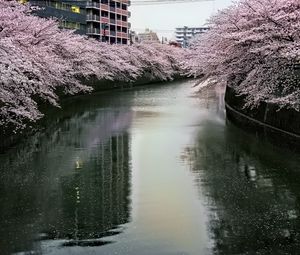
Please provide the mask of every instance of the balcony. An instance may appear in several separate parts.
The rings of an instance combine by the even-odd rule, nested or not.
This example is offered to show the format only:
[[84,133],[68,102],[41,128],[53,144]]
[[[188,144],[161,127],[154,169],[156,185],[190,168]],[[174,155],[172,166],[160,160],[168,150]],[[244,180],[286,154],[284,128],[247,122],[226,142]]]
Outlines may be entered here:
[[101,17],[101,22],[104,23],[109,23],[109,18],[107,17]]
[[116,13],[114,12],[116,12],[116,8],[111,6],[110,7],[110,12]]
[[129,11],[128,10],[124,10],[120,8],[116,8],[116,13],[124,16],[128,16],[129,15]]
[[114,2],[118,2],[124,4],[130,5],[131,4],[130,0],[117,0]]
[[128,34],[123,32],[117,32],[117,37],[127,38],[126,39],[128,38]]
[[100,4],[101,11],[102,10],[109,11],[109,7],[108,4]]
[[87,34],[100,35],[100,29],[98,28],[87,28]]
[[115,38],[116,34],[116,31],[110,31],[110,36],[114,36]]
[[86,21],[91,21],[100,22],[100,16],[98,15],[94,15],[88,14],[90,15],[87,15]]
[[131,16],[131,12],[129,10],[128,12],[128,18],[132,17]]
[[100,4],[96,2],[89,2],[89,0],[86,4],[86,8],[89,9],[93,8],[98,9],[100,9]]
[[116,24],[116,20],[114,19],[110,19],[110,24]]
[[106,37],[106,36],[110,36],[110,31],[106,30],[102,30],[101,33],[102,35]]

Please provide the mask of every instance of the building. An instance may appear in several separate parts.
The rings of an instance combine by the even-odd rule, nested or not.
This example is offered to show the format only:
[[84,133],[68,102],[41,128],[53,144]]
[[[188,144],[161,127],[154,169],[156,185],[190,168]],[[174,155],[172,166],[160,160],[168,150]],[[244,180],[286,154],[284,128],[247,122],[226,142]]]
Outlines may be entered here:
[[72,29],[76,30],[76,33],[82,34],[86,34],[86,1],[65,1],[67,2],[61,1],[56,1],[52,0],[48,1],[42,0],[29,0],[30,4],[35,5],[41,7],[41,9],[36,11],[37,15],[44,18],[51,17],[57,18],[59,20],[59,24],[61,28]]
[[129,0],[90,0],[86,1],[82,0],[36,0],[28,0],[32,4],[43,8],[35,13],[42,17],[54,17],[59,19],[60,25],[62,28],[75,29],[77,33],[88,35],[103,42],[122,44],[129,44],[129,34],[130,24],[128,21],[130,14],[127,7],[131,4]]
[[87,35],[91,36],[104,42],[108,42],[112,44],[116,43],[119,44],[129,44],[129,35],[130,23],[127,21],[130,16],[130,12],[128,11],[128,7],[130,4],[130,0],[92,0],[87,2],[86,9],[87,14],[86,18],[87,28]]
[[135,43],[139,43],[140,41],[140,40],[137,33],[136,32],[131,30],[130,33],[130,44]]
[[207,27],[191,27],[183,26],[185,27],[180,27],[175,29],[175,31],[176,41],[182,45],[182,47],[188,47],[188,44],[189,40],[190,40],[197,35],[203,34],[204,33],[208,31],[210,29]]
[[159,37],[158,39],[157,33],[154,32],[148,29],[146,29],[144,33],[139,33],[138,36],[139,42],[149,41],[154,42],[159,42]]

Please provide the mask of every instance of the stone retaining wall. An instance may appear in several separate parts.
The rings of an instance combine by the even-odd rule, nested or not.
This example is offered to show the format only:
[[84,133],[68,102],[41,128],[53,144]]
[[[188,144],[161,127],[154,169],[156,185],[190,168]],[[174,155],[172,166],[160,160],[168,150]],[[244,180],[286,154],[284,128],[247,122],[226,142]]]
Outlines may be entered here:
[[252,109],[243,107],[245,103],[245,97],[237,95],[233,88],[228,87],[226,88],[225,99],[226,111],[228,120],[229,120],[245,129],[256,133],[263,136],[272,143],[280,144],[284,144],[293,149],[300,150],[300,112],[293,109],[285,109],[287,108],[280,109],[276,104],[266,103],[261,103],[258,108]]

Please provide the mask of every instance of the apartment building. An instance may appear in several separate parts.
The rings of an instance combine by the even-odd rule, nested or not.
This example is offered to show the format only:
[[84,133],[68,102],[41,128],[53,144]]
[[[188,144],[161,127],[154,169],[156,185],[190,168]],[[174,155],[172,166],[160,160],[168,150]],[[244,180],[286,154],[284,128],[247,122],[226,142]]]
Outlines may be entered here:
[[113,44],[129,44],[129,34],[130,24],[128,21],[130,14],[128,7],[130,4],[130,0],[90,0],[86,1],[82,0],[28,0],[32,4],[43,8],[40,10],[36,11],[37,15],[44,17],[53,17],[58,18],[61,28],[75,29],[77,33],[85,34],[101,41]]
[[[41,9],[34,12],[37,14],[37,15],[44,18],[51,17],[58,19],[60,28],[73,29],[78,33],[81,34],[86,34],[86,1],[76,0],[72,1],[68,0],[69,1],[49,0],[29,0],[30,4],[41,7]],[[22,0],[21,2],[27,2]]]
[[145,32],[141,33],[138,34],[138,41],[141,42],[147,41],[150,42],[148,41],[155,42],[159,42],[159,39],[157,33],[152,31],[153,30],[146,29]]
[[188,47],[188,43],[192,38],[196,36],[204,33],[208,31],[210,29],[207,27],[189,27],[185,26],[183,27],[179,27],[175,29],[175,31],[176,41],[182,45],[182,47]]
[[129,44],[129,35],[130,23],[127,21],[130,16],[130,12],[128,11],[128,7],[130,4],[130,0],[92,0],[87,2],[86,9],[87,14],[86,18],[87,26],[87,33],[88,35],[100,40],[103,42],[122,44]]

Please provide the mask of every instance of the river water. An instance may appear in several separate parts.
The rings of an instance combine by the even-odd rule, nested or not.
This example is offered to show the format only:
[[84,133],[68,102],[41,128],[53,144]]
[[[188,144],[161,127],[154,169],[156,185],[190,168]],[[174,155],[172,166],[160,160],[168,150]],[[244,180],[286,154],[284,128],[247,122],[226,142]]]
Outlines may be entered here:
[[300,156],[282,148],[275,147],[235,127],[226,121],[222,91],[214,89],[206,89],[196,96],[192,81],[183,81],[126,91],[72,98],[64,101],[62,110],[50,112],[41,127],[40,131],[13,147],[0,154],[0,255],[14,254],[23,255],[44,254],[51,255],[88,254],[153,255],[246,254],[300,254]]

